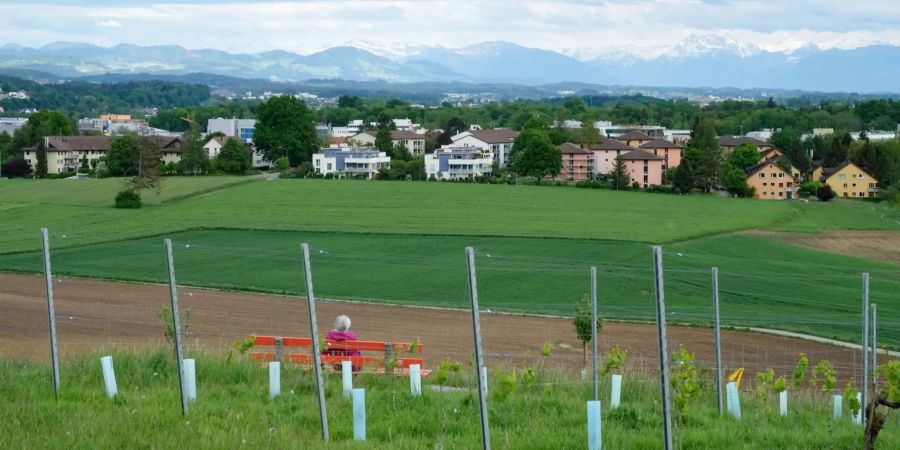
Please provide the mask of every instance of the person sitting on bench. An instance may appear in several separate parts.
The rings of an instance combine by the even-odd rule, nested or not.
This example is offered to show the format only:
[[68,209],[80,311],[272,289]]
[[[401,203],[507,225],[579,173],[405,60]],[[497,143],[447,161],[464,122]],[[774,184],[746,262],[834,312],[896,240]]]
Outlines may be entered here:
[[[341,315],[336,318],[334,328],[326,334],[326,340],[339,341],[356,341],[358,336],[352,331],[350,331],[351,321],[347,315]],[[361,356],[361,352],[357,350],[324,349],[321,354],[325,355],[354,356]],[[351,371],[356,372],[361,371],[361,366],[353,365]],[[341,370],[340,365],[335,365],[335,370]]]

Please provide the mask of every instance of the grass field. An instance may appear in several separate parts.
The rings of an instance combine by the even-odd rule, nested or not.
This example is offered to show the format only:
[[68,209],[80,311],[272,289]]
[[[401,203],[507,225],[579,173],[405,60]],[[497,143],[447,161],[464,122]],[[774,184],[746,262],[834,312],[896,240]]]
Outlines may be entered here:
[[[463,308],[469,306],[463,247],[476,247],[481,307],[488,309],[561,315],[572,315],[574,303],[589,293],[588,268],[593,265],[599,268],[599,302],[602,314],[609,318],[654,320],[655,304],[650,245],[635,242],[592,240],[252,231],[234,230],[187,231],[169,235],[174,240],[177,277],[182,284],[231,289],[300,294],[302,283],[299,250],[300,241],[311,244],[316,293],[324,297]],[[900,290],[900,266],[793,247],[751,236],[727,235],[665,246],[667,312],[673,322],[708,323],[710,315],[710,267],[719,266],[723,323],[727,325],[776,328],[856,341],[859,327],[860,272],[871,273],[871,300],[879,305],[880,343],[900,347],[900,300],[892,294]],[[53,265],[55,274],[164,283],[166,279],[162,236],[142,239],[62,249],[53,252]],[[42,266],[40,252],[0,255],[0,270],[39,272]]]
[[[448,384],[470,389],[440,392],[429,389],[435,377],[423,379],[423,397],[411,398],[407,378],[355,376],[354,386],[366,389],[367,443],[353,442],[351,402],[340,395],[340,375],[326,375],[326,394],[331,442],[325,446],[321,439],[315,389],[310,372],[287,367],[282,372],[282,396],[268,400],[267,369],[240,360],[229,366],[220,359],[190,353],[186,357],[197,357],[198,401],[190,405],[186,418],[181,415],[173,358],[167,352],[145,355],[115,354],[114,361],[120,395],[113,401],[105,397],[98,358],[69,361],[61,369],[63,380],[61,397],[54,399],[47,366],[0,361],[0,406],[0,446],[7,448],[386,448],[480,448],[478,402],[468,370],[450,375]],[[675,448],[734,449],[778,448],[783,449],[861,449],[863,429],[851,424],[846,405],[842,420],[831,420],[831,395],[814,390],[790,392],[789,415],[778,417],[775,397],[761,403],[747,387],[741,395],[742,421],[716,415],[714,387],[702,378],[702,390],[684,415],[677,415],[673,424]],[[553,370],[537,368],[534,383],[503,383],[495,372],[488,378],[491,443],[498,449],[539,449],[584,448],[587,442],[585,401],[591,398],[589,383]],[[601,378],[603,448],[628,449],[657,449],[661,447],[661,418],[658,380],[648,375],[626,373],[620,408],[610,409],[608,377]],[[898,415],[892,414],[879,437],[880,448],[897,448],[900,432]]]
[[[0,229],[0,253],[40,248],[36,230],[43,226],[68,239],[58,245],[69,246],[140,237],[194,228],[223,228],[382,233],[556,237],[666,243],[751,228],[818,229],[868,228],[900,230],[900,212],[860,202],[812,204],[725,199],[705,196],[679,196],[548,187],[438,183],[366,182],[314,180],[281,180],[244,184],[136,211],[117,210],[106,204],[79,206],[51,203],[57,194],[70,190],[70,183],[86,183],[82,189],[89,190],[95,181],[98,194],[91,194],[85,202],[99,202],[116,189],[117,180],[55,180],[31,185],[27,182],[0,182]],[[174,196],[182,197],[192,192],[207,192],[207,180],[190,190],[190,178],[180,178],[176,183],[184,183]],[[35,204],[17,195],[30,187],[36,192],[30,198],[44,199]],[[225,183],[230,178],[211,179]]]
[[649,243],[666,243],[666,291],[671,321],[705,322],[710,314],[709,268],[720,267],[724,321],[731,325],[779,328],[853,340],[858,339],[860,271],[872,273],[872,301],[880,304],[881,343],[900,347],[900,300],[889,295],[900,288],[900,266],[803,249],[760,238],[729,233],[750,228],[807,231],[838,229],[900,229],[900,211],[868,202],[838,201],[826,203],[780,202],[527,186],[309,180],[254,181],[248,178],[188,177],[166,179],[162,196],[141,210],[117,210],[108,204],[122,180],[0,181],[0,270],[34,272],[41,271],[39,227],[50,228],[55,272],[68,275],[157,282],[165,281],[161,238],[174,238],[179,282],[231,289],[300,293],[298,244],[305,240],[313,246],[317,293],[328,297],[443,306],[467,306],[463,247],[472,245],[478,249],[479,283],[483,307],[503,310],[571,315],[573,302],[587,293],[586,270],[591,265],[599,266],[601,306],[607,317],[650,320],[655,312]]
[[[0,202],[13,201],[17,203],[24,204],[80,205],[112,208],[115,195],[125,186],[125,180],[120,178],[80,180],[75,179],[55,180],[3,180],[0,184]],[[214,177],[164,177],[161,191],[158,195],[154,192],[148,191],[143,194],[142,202],[146,205],[155,205],[215,190],[226,188],[259,180],[257,178],[229,176],[218,176]]]

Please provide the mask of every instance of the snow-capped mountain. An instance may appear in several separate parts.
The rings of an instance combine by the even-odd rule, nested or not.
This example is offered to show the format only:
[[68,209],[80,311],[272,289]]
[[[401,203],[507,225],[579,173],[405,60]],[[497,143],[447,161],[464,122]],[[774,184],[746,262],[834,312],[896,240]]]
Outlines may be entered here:
[[209,49],[188,49],[178,46],[139,46],[126,44],[104,47],[81,43],[59,42],[34,49],[13,44],[0,45],[0,70],[37,70],[64,78],[108,74],[171,74],[207,73],[249,78],[290,81],[317,79],[338,79],[362,81],[416,82],[425,81],[448,82],[542,84],[568,81],[621,86],[655,86],[773,88],[855,92],[900,92],[900,46],[874,45],[856,48],[843,48],[848,42],[813,45],[801,41],[779,42],[775,45],[752,45],[725,33],[694,34],[668,46],[584,47],[554,51],[527,47],[503,41],[485,42],[458,48],[399,43],[381,44],[358,40],[307,55],[278,50],[252,54],[241,54]]

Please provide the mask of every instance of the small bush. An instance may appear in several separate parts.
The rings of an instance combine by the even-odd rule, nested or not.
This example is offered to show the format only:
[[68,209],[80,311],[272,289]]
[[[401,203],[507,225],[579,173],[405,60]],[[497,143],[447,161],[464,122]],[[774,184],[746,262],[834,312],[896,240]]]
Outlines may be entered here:
[[816,195],[819,200],[825,202],[832,200],[835,196],[835,195],[832,189],[829,185],[824,185],[816,190]]
[[13,178],[24,177],[31,174],[32,170],[28,162],[24,159],[10,159],[3,164],[2,169],[2,176]]
[[126,190],[119,191],[115,198],[115,207],[122,209],[136,209],[141,208],[142,204],[140,195],[136,191]]

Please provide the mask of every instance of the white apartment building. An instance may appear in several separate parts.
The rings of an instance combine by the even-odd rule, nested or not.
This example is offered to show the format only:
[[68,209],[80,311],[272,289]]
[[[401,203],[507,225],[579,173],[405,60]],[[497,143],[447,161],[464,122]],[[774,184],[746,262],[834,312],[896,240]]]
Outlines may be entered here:
[[492,159],[501,167],[507,166],[508,156],[512,149],[514,140],[520,133],[510,129],[479,129],[465,131],[451,137],[452,142],[454,147],[472,147],[491,152]]
[[316,172],[323,175],[334,174],[352,177],[362,175],[369,179],[374,178],[379,169],[390,166],[390,157],[384,152],[379,152],[367,147],[355,147],[345,148],[322,148],[320,152],[313,155],[313,167]]
[[442,180],[471,179],[477,176],[488,175],[492,173],[493,161],[490,151],[471,147],[445,147],[437,149],[431,154],[425,155],[425,168],[427,177]]

